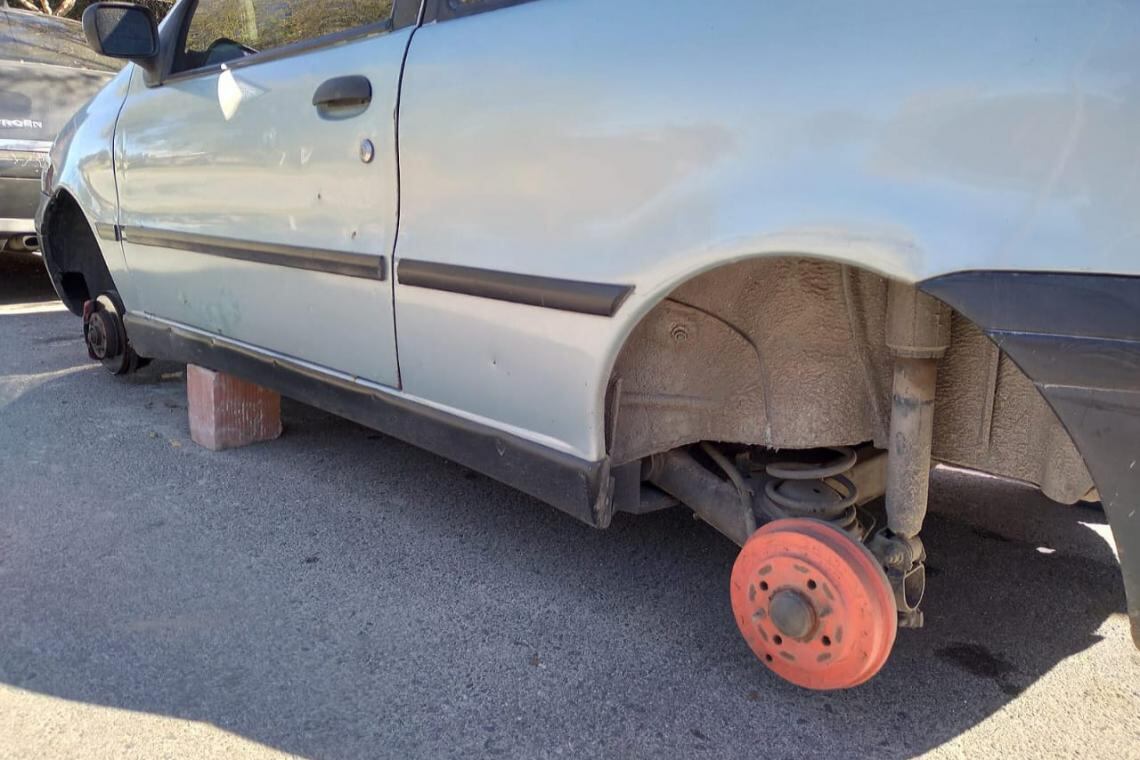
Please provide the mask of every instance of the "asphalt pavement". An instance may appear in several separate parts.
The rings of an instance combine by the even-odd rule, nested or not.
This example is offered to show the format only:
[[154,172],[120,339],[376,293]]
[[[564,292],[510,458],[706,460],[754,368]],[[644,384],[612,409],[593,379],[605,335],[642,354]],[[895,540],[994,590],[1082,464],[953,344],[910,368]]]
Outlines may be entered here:
[[1061,507],[1023,485],[943,468],[936,470],[926,538],[930,561],[925,630],[901,632],[891,661],[871,683],[847,692],[811,693],[781,682],[756,662],[734,628],[726,589],[735,547],[680,508],[640,517],[618,516],[609,530],[597,531],[492,480],[362,427],[287,400],[284,435],[279,441],[215,454],[188,439],[183,367],[160,362],[127,379],[112,377],[86,359],[77,318],[57,308],[36,259],[0,260],[0,757],[222,757],[288,754],[319,758],[638,757],[781,758],[832,757],[1140,757],[1140,657],[1129,641],[1121,580],[1103,515],[1095,506]]

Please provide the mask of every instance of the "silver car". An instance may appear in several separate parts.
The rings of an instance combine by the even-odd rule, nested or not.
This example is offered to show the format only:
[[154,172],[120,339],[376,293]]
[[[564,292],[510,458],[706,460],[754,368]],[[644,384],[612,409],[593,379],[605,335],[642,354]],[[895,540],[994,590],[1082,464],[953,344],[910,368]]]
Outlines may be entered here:
[[83,18],[94,49],[131,62],[58,136],[38,216],[47,267],[62,301],[84,320],[92,355],[116,373],[131,372],[144,356],[174,359],[232,373],[406,440],[497,478],[600,529],[616,514],[684,506],[742,547],[728,582],[736,622],[755,655],[779,676],[811,689],[855,687],[883,667],[900,627],[921,627],[926,553],[922,540],[930,468],[939,461],[1032,483],[1057,502],[1101,501],[1118,544],[1135,642],[1140,645],[1140,159],[1140,5],[1113,2],[1016,4],[784,3],[732,0],[708,5],[640,0],[180,0],[157,30],[149,11],[126,3],[95,3]]

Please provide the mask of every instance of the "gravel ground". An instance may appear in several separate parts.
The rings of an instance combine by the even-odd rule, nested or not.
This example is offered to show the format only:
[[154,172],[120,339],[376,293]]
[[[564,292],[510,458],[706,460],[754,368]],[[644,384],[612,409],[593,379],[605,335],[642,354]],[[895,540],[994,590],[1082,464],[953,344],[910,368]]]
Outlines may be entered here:
[[1140,756],[1140,658],[1129,642],[1121,581],[1102,513],[1094,507],[1058,507],[1026,486],[939,468],[926,537],[931,565],[925,630],[901,632],[892,659],[876,680],[848,693],[809,693],[780,682],[756,663],[733,627],[726,588],[734,547],[681,510],[616,519],[610,531],[597,531],[462,467],[299,404],[285,404],[286,435],[278,441],[220,454],[199,449],[188,439],[183,368],[161,363],[128,380],[114,378],[86,361],[75,317],[45,305],[51,298],[35,259],[0,261],[0,757],[224,757],[286,753],[312,757],[840,757]]

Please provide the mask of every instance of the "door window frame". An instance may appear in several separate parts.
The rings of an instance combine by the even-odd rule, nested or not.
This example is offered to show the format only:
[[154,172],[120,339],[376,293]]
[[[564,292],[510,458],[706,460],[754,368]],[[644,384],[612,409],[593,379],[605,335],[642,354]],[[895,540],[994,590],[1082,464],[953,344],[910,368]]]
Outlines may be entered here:
[[223,70],[236,69],[291,57],[368,37],[377,36],[419,24],[425,0],[394,0],[392,14],[387,19],[284,45],[226,62],[177,71],[175,67],[183,55],[187,35],[199,0],[185,0],[168,15],[169,24],[164,24],[160,34],[160,43],[162,71],[161,77],[155,83],[147,82],[148,86],[159,86],[166,83],[182,81],[216,74]]
[[445,21],[500,9],[532,1],[534,0],[475,0],[469,3],[462,4],[456,0],[425,0],[423,24],[435,21]]

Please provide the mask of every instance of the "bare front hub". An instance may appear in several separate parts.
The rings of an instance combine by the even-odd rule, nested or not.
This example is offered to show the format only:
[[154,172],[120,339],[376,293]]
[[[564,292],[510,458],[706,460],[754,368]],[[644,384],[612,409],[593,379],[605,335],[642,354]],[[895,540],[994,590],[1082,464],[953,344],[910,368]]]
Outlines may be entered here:
[[85,341],[90,358],[101,363],[107,370],[116,375],[126,374],[133,371],[144,364],[131,347],[121,316],[122,312],[113,294],[103,294],[92,300],[86,301],[83,306],[83,327]]

